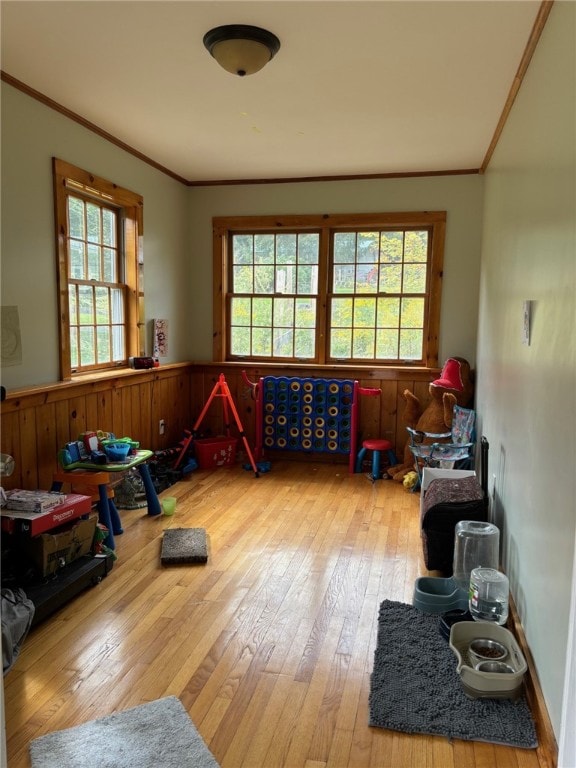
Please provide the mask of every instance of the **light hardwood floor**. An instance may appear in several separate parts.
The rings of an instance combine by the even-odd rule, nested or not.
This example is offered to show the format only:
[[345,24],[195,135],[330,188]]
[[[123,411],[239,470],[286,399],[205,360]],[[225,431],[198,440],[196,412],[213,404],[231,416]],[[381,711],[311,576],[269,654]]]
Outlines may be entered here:
[[[41,735],[168,695],[179,697],[222,768],[538,768],[550,764],[535,751],[406,734],[367,727],[369,682],[376,639],[378,607],[383,598],[411,602],[415,577],[425,574],[419,531],[419,497],[390,480],[373,483],[364,475],[349,475],[346,466],[275,461],[271,472],[257,477],[239,467],[211,472],[197,471],[162,494],[179,498],[175,517],[148,517],[145,510],[121,511],[125,533],[116,539],[118,559],[110,575],[31,632],[15,665],[4,680],[9,768],[29,767],[28,742]],[[209,535],[209,560],[207,565],[162,567],[159,557],[163,529],[171,527],[204,527]]]

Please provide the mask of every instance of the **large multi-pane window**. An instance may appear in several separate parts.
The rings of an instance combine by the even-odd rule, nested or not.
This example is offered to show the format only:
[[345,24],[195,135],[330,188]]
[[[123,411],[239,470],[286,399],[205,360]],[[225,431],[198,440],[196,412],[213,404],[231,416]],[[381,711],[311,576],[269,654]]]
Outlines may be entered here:
[[438,334],[445,214],[439,213],[281,217],[215,219],[215,286],[223,285],[222,303],[215,313],[215,360],[296,361],[324,364],[419,364],[433,367],[438,364]]
[[138,284],[141,259],[138,243],[141,230],[142,202],[140,197],[61,161],[54,159],[56,202],[58,264],[61,325],[61,357],[62,379],[74,374],[128,365],[128,356],[139,354],[139,309],[142,305],[142,286]]

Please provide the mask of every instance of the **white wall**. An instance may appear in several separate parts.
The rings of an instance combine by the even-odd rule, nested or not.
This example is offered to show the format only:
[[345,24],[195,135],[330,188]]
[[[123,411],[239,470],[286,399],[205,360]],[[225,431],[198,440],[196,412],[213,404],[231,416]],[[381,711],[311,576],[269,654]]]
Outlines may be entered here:
[[483,180],[479,175],[402,179],[187,188],[8,84],[2,84],[2,208],[2,277],[1,306],[18,306],[22,344],[22,363],[2,368],[2,382],[8,389],[58,381],[58,332],[51,159],[53,155],[135,191],[144,197],[145,304],[147,320],[160,316],[169,320],[169,354],[164,362],[192,359],[209,361],[212,357],[212,255],[211,220],[214,215],[292,213],[440,210],[448,211],[439,356],[461,355],[475,365]]
[[[486,175],[479,324],[477,406],[491,449],[491,466],[496,476],[497,522],[503,529],[503,562],[537,668],[552,722],[558,737],[560,726],[572,577],[576,513],[576,437],[576,314],[576,72],[575,49],[576,5],[571,2],[556,2]],[[522,301],[533,301],[531,346],[521,344]]]
[[[59,377],[57,293],[51,157],[58,157],[144,196],[144,281],[147,319],[159,317],[169,319],[169,355],[164,362],[186,359],[191,355],[186,319],[190,303],[189,284],[187,205],[188,188],[7,84],[1,83],[2,126],[1,201],[1,305],[18,307],[22,342],[22,363],[14,366],[2,366],[2,383],[7,389],[57,381]],[[151,327],[147,342],[150,355]]]
[[205,320],[212,317],[212,217],[242,215],[304,214],[447,210],[447,221],[440,335],[440,360],[457,354],[475,364],[482,204],[484,180],[480,175],[327,182],[287,183],[278,184],[199,187],[190,189],[191,258],[194,266],[193,291],[198,298],[191,310],[195,332],[195,359],[212,360],[212,325]]

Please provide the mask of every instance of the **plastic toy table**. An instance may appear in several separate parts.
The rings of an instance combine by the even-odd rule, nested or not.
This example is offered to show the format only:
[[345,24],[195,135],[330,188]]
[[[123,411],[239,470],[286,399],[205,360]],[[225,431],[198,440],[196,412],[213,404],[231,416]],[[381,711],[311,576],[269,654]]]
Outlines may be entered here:
[[108,485],[110,481],[110,474],[121,472],[137,467],[144,486],[149,516],[156,516],[161,514],[160,503],[146,463],[153,455],[152,450],[138,450],[135,454],[128,456],[124,461],[116,462],[110,462],[104,465],[92,463],[88,461],[76,462],[68,465],[53,475],[52,491],[57,491],[61,490],[63,483],[82,485],[97,486],[99,499],[98,506],[99,522],[107,528],[108,534],[105,542],[108,547],[115,549],[114,535],[119,535],[123,533],[120,517],[112,497],[108,499]]

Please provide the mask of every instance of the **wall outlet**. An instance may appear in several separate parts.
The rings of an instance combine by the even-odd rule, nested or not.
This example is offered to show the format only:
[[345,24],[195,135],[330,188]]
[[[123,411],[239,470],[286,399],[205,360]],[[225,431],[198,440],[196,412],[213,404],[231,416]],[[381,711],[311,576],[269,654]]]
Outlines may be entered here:
[[159,422],[159,435],[164,435],[165,431],[165,423],[164,419],[161,419]]

